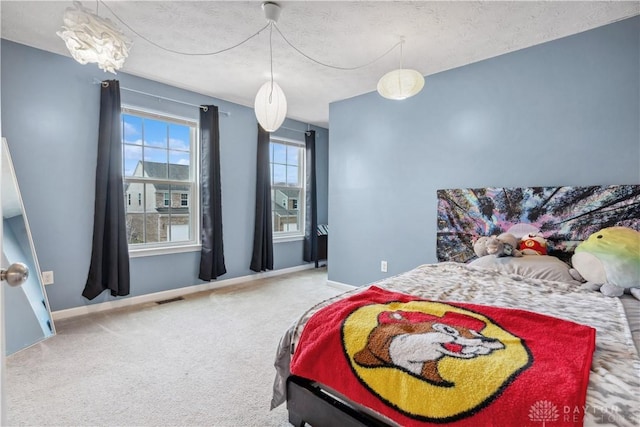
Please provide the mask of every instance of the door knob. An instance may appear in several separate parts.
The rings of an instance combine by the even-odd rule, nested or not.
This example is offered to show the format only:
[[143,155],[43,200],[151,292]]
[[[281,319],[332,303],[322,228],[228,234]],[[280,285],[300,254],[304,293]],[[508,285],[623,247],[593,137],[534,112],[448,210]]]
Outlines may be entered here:
[[5,281],[11,286],[19,286],[27,280],[29,276],[29,270],[27,266],[22,263],[19,262],[11,264],[7,269],[0,269],[0,281]]

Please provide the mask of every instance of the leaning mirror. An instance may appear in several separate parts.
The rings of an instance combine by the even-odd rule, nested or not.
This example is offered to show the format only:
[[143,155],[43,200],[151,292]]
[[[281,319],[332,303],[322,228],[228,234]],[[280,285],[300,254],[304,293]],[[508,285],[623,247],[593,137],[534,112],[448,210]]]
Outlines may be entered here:
[[6,354],[9,355],[54,335],[55,331],[45,290],[41,278],[41,274],[19,188],[6,139],[2,138],[1,188],[0,189],[2,216],[2,268],[6,269],[13,263],[23,263],[29,268],[29,274],[27,279],[21,286],[9,286],[2,284],[4,295],[4,306],[5,344]]

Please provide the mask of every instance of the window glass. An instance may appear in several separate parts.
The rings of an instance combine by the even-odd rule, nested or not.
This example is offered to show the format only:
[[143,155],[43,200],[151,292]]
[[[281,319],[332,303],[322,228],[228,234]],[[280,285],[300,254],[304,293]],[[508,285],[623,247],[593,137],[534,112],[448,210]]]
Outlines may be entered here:
[[273,158],[272,162],[275,163],[282,164],[286,164],[287,160],[287,150],[286,145],[278,143],[272,143],[273,153]]
[[274,164],[273,167],[272,185],[277,185],[281,186],[286,184],[286,165]]
[[180,150],[188,152],[190,151],[190,128],[181,125],[171,124],[169,126],[169,148],[175,150]]
[[126,178],[126,176],[142,176],[142,147],[140,146],[130,145],[125,143],[123,146],[123,167],[124,169],[123,174]]
[[288,146],[287,147],[287,164],[290,165],[298,165],[299,157],[299,155],[301,151],[300,147]]
[[169,247],[176,244],[197,243],[197,206],[193,206],[192,200],[198,200],[196,193],[195,171],[191,168],[196,148],[197,123],[187,120],[161,116],[123,107],[122,121],[123,131],[123,163],[126,216],[128,241],[132,250],[150,247]]
[[296,166],[287,166],[287,184],[288,186],[292,186],[299,187],[300,185],[298,171],[299,168]]
[[291,142],[272,138],[270,143],[272,216],[273,235],[275,239],[302,236],[304,232],[304,152],[303,142]]
[[134,145],[142,145],[142,136],[141,132],[142,126],[142,118],[128,115],[122,119],[123,123],[123,128],[122,135],[124,143]]
[[168,122],[152,119],[144,119],[144,145],[154,147],[158,147],[167,148],[168,144]]

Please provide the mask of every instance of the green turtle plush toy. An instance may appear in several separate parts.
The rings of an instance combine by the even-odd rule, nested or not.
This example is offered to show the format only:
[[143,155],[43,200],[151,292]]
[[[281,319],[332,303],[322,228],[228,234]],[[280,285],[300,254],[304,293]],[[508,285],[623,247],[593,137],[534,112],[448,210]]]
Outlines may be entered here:
[[595,289],[599,289],[605,296],[622,296],[625,290],[640,300],[640,232],[626,227],[609,227],[592,234],[576,247],[572,260],[573,267],[587,281],[587,285]]

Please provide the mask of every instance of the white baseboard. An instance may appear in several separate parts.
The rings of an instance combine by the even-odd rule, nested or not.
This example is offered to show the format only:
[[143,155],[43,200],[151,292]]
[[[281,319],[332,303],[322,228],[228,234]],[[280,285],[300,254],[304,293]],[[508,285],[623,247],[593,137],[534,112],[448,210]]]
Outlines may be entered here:
[[357,288],[357,286],[355,286],[347,284],[340,282],[329,280],[327,280],[327,285],[331,287],[347,291],[350,290]]
[[276,270],[268,271],[234,278],[212,281],[207,283],[163,291],[117,300],[66,309],[55,311],[52,312],[52,319],[56,321],[73,317],[94,313],[146,303],[166,300],[198,292],[231,286],[256,280],[311,269],[316,266],[312,263]]

